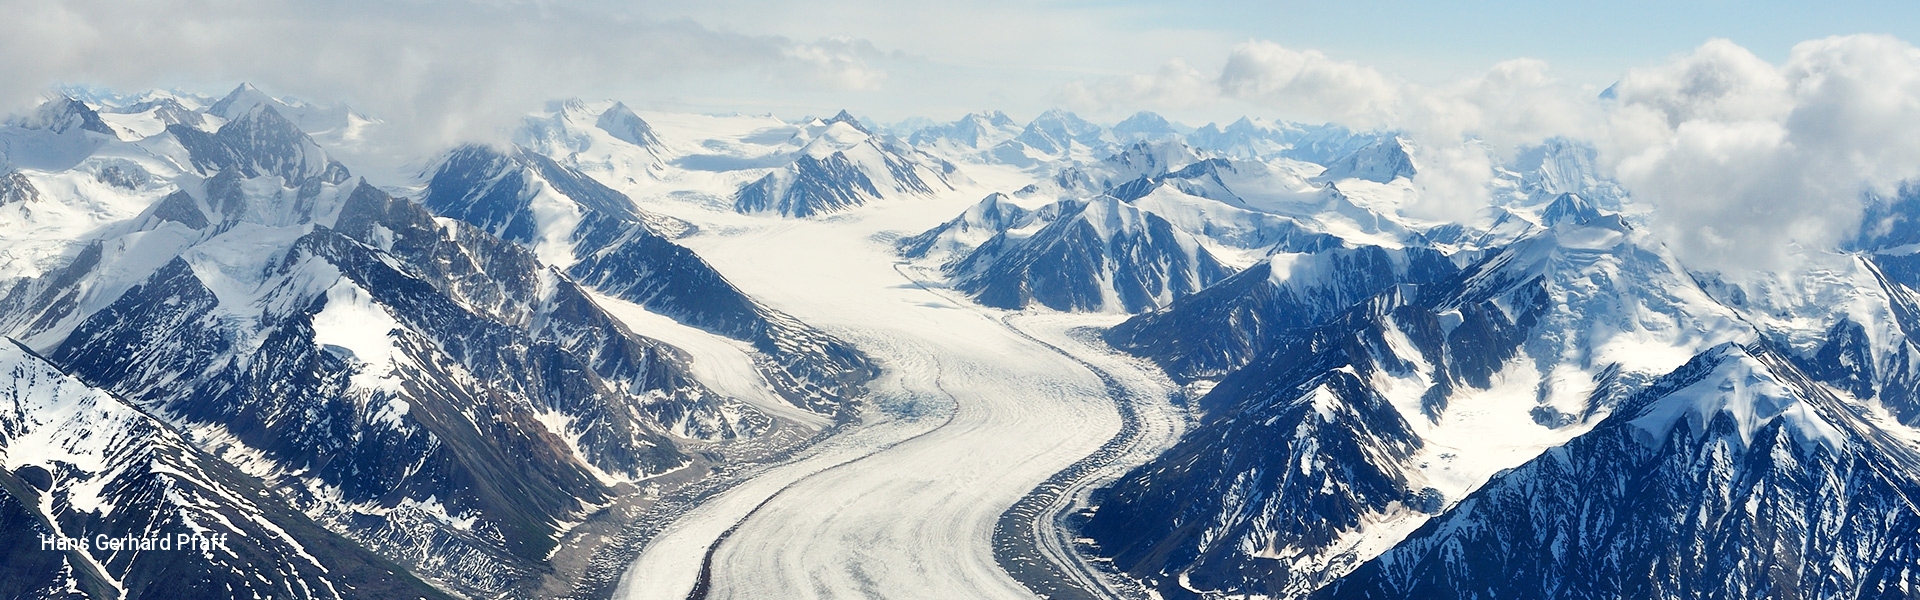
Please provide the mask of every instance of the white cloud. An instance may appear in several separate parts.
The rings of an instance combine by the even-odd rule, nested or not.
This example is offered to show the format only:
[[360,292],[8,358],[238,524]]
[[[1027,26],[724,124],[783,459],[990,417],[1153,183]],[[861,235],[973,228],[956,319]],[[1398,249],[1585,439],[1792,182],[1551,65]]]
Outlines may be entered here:
[[1713,41],[1666,65],[1631,71],[1615,88],[1618,98],[1602,141],[1606,158],[1629,191],[1658,209],[1657,225],[1682,256],[1707,269],[1781,268],[1793,260],[1793,248],[1830,249],[1858,229],[1861,192],[1870,189],[1889,190],[1900,182],[1920,177],[1920,50],[1896,39],[1880,36],[1847,36],[1804,42],[1794,47],[1784,65],[1772,65],[1727,41]]
[[1416,181],[1426,191],[1420,204],[1406,207],[1407,212],[1418,217],[1453,220],[1468,219],[1491,199],[1487,185],[1500,151],[1590,127],[1597,113],[1596,102],[1554,79],[1544,62],[1524,59],[1501,62],[1478,76],[1446,86],[1430,87],[1410,83],[1354,62],[1334,59],[1314,50],[1296,50],[1261,40],[1235,45],[1217,76],[1208,76],[1177,61],[1152,73],[1069,84],[1063,93],[1075,107],[1180,108],[1234,100],[1277,112],[1282,118],[1336,122],[1361,129],[1399,129],[1418,141],[1413,152],[1423,174]]
[[1240,44],[1233,49],[1218,79],[1222,95],[1251,101],[1284,111],[1365,127],[1383,126],[1397,121],[1406,85],[1367,67],[1351,62],[1334,60],[1315,50],[1298,51],[1265,41]]
[[151,2],[3,0],[0,24],[0,107],[19,111],[55,83],[96,83],[127,90],[188,84],[223,86],[248,80],[276,93],[347,102],[396,126],[393,131],[421,151],[460,140],[493,137],[548,99],[572,95],[629,93],[666,80],[757,74],[787,90],[872,90],[887,76],[868,61],[880,54],[868,43],[846,38],[801,41],[775,36],[753,36],[714,30],[689,20],[655,20],[615,4],[567,4],[540,2],[378,2],[355,0],[322,3],[287,0],[160,0]]
[[[1602,167],[1618,177],[1637,200],[1655,208],[1654,222],[1684,259],[1705,269],[1779,268],[1792,258],[1792,248],[1830,249],[1858,228],[1861,190],[1889,191],[1902,181],[1920,179],[1920,50],[1894,37],[1862,35],[1819,39],[1794,46],[1785,64],[1773,65],[1727,40],[1714,40],[1663,64],[1629,71],[1614,87],[1611,101],[1558,80],[1542,60],[1518,59],[1499,63],[1483,73],[1449,85],[1420,86],[1363,65],[1257,40],[1234,47],[1215,82],[1186,103],[1244,101],[1291,119],[1332,121],[1355,127],[1401,130],[1415,140],[1424,200],[1405,209],[1414,216],[1460,220],[1486,204],[1490,168],[1517,148],[1557,136],[1590,140],[1601,148]],[[1157,73],[1069,86],[1086,106],[1146,102],[1196,79],[1195,73],[1162,69]]]
[[845,37],[833,37],[810,43],[786,44],[780,53],[790,63],[772,71],[775,78],[804,87],[823,87],[842,90],[878,90],[888,75],[884,70],[869,65],[868,60],[883,58],[884,54],[869,42]]
[[1102,78],[1091,82],[1081,81],[1070,82],[1061,90],[1059,97],[1063,104],[1076,110],[1097,112],[1136,111],[1145,108],[1172,110],[1208,105],[1217,100],[1219,93],[1215,79],[1177,58],[1164,64],[1153,73]]

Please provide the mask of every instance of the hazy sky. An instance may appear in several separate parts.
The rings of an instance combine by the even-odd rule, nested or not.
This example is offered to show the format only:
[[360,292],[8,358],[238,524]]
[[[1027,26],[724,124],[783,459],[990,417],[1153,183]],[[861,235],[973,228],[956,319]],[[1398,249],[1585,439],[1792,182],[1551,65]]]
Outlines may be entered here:
[[790,118],[845,108],[885,122],[917,115],[948,119],[973,110],[1003,109],[1022,119],[1056,105],[1111,118],[1151,107],[1195,123],[1272,110],[1227,99],[1198,102],[1083,93],[1130,75],[1182,67],[1214,79],[1236,44],[1259,40],[1370,66],[1393,78],[1433,85],[1471,75],[1509,58],[1540,58],[1561,82],[1603,88],[1631,67],[1654,64],[1715,38],[1726,38],[1773,62],[1783,61],[1794,42],[1839,34],[1883,33],[1911,41],[1920,36],[1920,3],[1887,0],[1827,3],[1702,1],[1526,2],[1343,2],[1313,1],[1085,2],[951,2],[858,0],[839,2],[536,1],[488,0],[440,2],[167,0],[133,3],[86,0],[0,0],[0,78],[12,106],[54,82],[96,83],[119,87],[183,85],[217,91],[245,79],[273,92],[348,101],[387,118],[451,111],[518,112],[553,96],[617,97],[641,107],[711,111],[774,112]]
[[[1726,38],[1773,62],[1782,61],[1794,43],[1838,34],[1885,33],[1911,41],[1920,38],[1920,3],[1889,0],[1823,3],[1698,0],[1581,2],[1459,1],[1348,2],[1216,0],[1191,2],[901,2],[785,3],[749,7],[735,2],[662,9],[725,30],[808,39],[841,36],[871,41],[877,49],[899,57],[868,61],[888,73],[876,90],[824,97],[859,106],[886,119],[914,113],[947,116],[992,105],[1022,115],[1065,102],[1060,89],[1072,82],[1150,71],[1175,58],[1205,73],[1217,73],[1233,45],[1258,39],[1372,66],[1390,75],[1426,84],[1450,81],[1511,58],[1541,58],[1565,81],[1604,88],[1631,67],[1653,64],[1717,38]],[[1189,118],[1223,118],[1245,106],[1190,111]]]

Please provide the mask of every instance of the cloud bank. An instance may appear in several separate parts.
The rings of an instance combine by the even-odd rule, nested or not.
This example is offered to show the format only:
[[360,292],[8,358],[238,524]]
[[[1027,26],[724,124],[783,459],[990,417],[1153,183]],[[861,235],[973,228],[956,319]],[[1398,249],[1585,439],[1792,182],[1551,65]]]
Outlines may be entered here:
[[1257,40],[1234,47],[1217,75],[1169,66],[1151,74],[1070,84],[1063,96],[1089,107],[1124,105],[1179,108],[1224,101],[1243,102],[1293,118],[1404,131],[1418,143],[1424,205],[1406,208],[1411,215],[1459,220],[1487,203],[1486,183],[1494,165],[1517,148],[1558,136],[1591,141],[1599,148],[1603,167],[1658,216],[1652,222],[1689,263],[1710,269],[1782,268],[1797,251],[1831,249],[1858,229],[1862,191],[1889,192],[1902,181],[1920,179],[1920,49],[1893,37],[1857,34],[1796,44],[1783,64],[1773,64],[1726,40],[1714,40],[1661,64],[1630,70],[1604,95],[1559,81],[1543,61],[1520,59],[1502,62],[1473,77],[1439,86],[1413,84],[1360,64]]
[[387,129],[416,149],[493,136],[554,96],[585,94],[612,95],[676,77],[729,75],[772,90],[866,90],[881,86],[887,74],[872,64],[882,54],[870,43],[843,37],[808,41],[718,31],[688,20],[661,21],[607,3],[370,1],[304,2],[285,0],[158,0],[146,3],[97,0],[3,0],[0,23],[0,106],[11,112],[33,105],[48,88],[59,83],[87,83],[127,89],[199,84],[214,87],[247,80],[278,94],[343,101],[394,126]]

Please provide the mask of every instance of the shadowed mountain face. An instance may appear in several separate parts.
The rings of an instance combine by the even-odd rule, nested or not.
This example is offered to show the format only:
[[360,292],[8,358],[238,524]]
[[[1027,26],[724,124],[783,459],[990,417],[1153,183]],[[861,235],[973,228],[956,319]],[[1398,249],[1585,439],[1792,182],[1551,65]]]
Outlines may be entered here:
[[690,234],[695,229],[686,222],[640,210],[628,197],[571,168],[523,148],[505,152],[481,146],[467,146],[445,156],[429,183],[424,205],[440,215],[457,219],[529,248],[585,286],[634,303],[685,324],[752,344],[763,358],[762,370],[779,393],[797,407],[832,415],[858,394],[878,371],[869,359],[851,346],[764,305],[742,293],[699,256],[668,238]]
[[[341,598],[345,590],[378,595],[437,598],[447,595],[288,507],[255,479],[198,449],[169,426],[116,397],[66,375],[31,350],[10,343],[0,349],[0,393],[13,400],[0,414],[0,448],[6,448],[8,466],[0,475],[0,555],[5,557],[0,586],[12,597],[88,597],[163,598],[224,596],[232,593],[289,598]],[[117,552],[100,544],[109,539],[164,540],[167,547]],[[62,548],[54,539],[79,540]]]
[[[23,585],[123,588],[137,596],[192,589],[251,589],[270,597],[353,597],[355,589],[412,597],[444,595],[407,571],[463,594],[496,595],[542,575],[560,534],[617,494],[616,487],[686,467],[685,439],[716,443],[759,436],[772,419],[695,381],[680,350],[634,333],[598,307],[587,290],[522,246],[460,222],[436,220],[425,208],[352,179],[311,140],[265,104],[238,115],[213,134],[173,127],[191,171],[138,215],[109,225],[44,277],[11,281],[0,298],[7,336],[40,341],[44,355],[24,354],[0,381],[47,390],[44,381],[64,381],[45,405],[10,416],[3,480],[28,482],[31,489],[6,484],[5,518],[38,526],[8,529],[7,547],[24,548],[35,532],[154,533],[200,530],[212,519],[230,523],[223,532],[249,540],[237,555],[153,554],[135,558],[103,550],[34,557],[68,564],[67,575]],[[555,186],[594,201],[638,229],[649,224],[618,195],[569,179]],[[98,415],[61,416],[71,393],[94,394],[75,410],[107,411]],[[174,185],[150,178],[133,189]],[[70,499],[42,505],[43,492]],[[159,583],[184,572],[193,582]]]
[[[956,292],[979,305],[906,304],[911,317],[1114,325],[1068,331],[1161,368],[1134,381],[1191,400],[1178,408],[1124,404],[1127,427],[1092,456],[1057,456],[1068,437],[1018,440],[1073,465],[999,517],[995,550],[1010,576],[1044,590],[1007,533],[1056,534],[1159,598],[1906,598],[1920,582],[1920,342],[1920,192],[1867,198],[1861,229],[1840,253],[1807,253],[1798,272],[1730,273],[1690,270],[1654,236],[1657,221],[1603,174],[1596,147],[1552,138],[1488,166],[1489,204],[1458,223],[1409,217],[1432,193],[1422,148],[1396,132],[1248,120],[1193,128],[1144,112],[1108,127],[1056,109],[1023,124],[989,111],[944,124],[884,127],[842,111],[827,119],[639,113],[616,101],[560,100],[525,118],[511,145],[452,147],[389,189],[358,180],[337,157],[382,158],[374,118],[271,96],[246,84],[219,99],[153,91],[134,98],[76,90],[0,127],[0,386],[0,598],[496,598],[605,596],[635,553],[704,497],[765,487],[763,461],[789,459],[810,439],[832,453],[929,416],[921,392],[953,392],[961,425],[982,408],[1050,415],[1019,402],[1055,400],[1054,374],[941,363],[977,346],[955,325],[928,362],[869,332],[928,333],[897,322],[858,332],[897,361],[882,362],[773,306],[855,323],[878,305],[818,297],[826,289]],[[757,260],[838,231],[812,279],[754,270],[750,287],[793,294],[755,299],[700,255]],[[198,553],[42,543],[44,538],[145,539],[199,534],[223,549]],[[1154,458],[1114,450],[1142,447],[1142,414],[1185,434]],[[993,405],[941,386],[1035,380]],[[798,544],[873,533],[864,519],[840,519]],[[1073,479],[1106,460],[1140,460],[1113,479]],[[867,472],[864,483],[907,484],[928,473]],[[887,579],[863,570],[826,595]],[[1135,389],[1128,373],[1100,373],[1111,389]],[[1088,498],[1044,515],[1035,500]],[[900,502],[864,502],[878,514],[904,515]],[[774,566],[793,558],[752,544]]]
[[1580,436],[1621,406],[1622,397],[1677,366],[1666,361],[1715,342],[1750,335],[1728,310],[1713,303],[1647,235],[1609,217],[1581,224],[1561,223],[1454,272],[1449,261],[1402,250],[1339,249],[1293,255],[1275,254],[1261,281],[1229,281],[1166,311],[1138,317],[1108,335],[1194,379],[1217,381],[1200,401],[1201,422],[1167,454],[1130,473],[1109,490],[1085,531],[1115,563],[1170,596],[1189,597],[1192,589],[1299,596],[1329,585],[1471,491],[1527,458]]
[[1506,474],[1416,532],[1404,542],[1315,596],[1332,598],[1653,597],[1905,598],[1916,583],[1915,525],[1920,523],[1920,511],[1908,500],[1920,492],[1914,478],[1915,451],[1887,437],[1770,349],[1729,346],[1711,350],[1633,396],[1605,425]]
[[[608,482],[659,474],[687,464],[670,435],[721,438],[752,434],[766,425],[688,378],[675,350],[629,333],[595,306],[575,284],[538,265],[525,251],[472,230],[447,233],[417,207],[361,185],[347,197],[337,228],[306,227],[270,232],[244,221],[168,263],[109,306],[83,321],[49,356],[58,365],[211,443],[223,457],[251,454],[256,475],[295,494],[293,505],[386,554],[415,557],[424,571],[467,589],[498,589],[531,572],[552,547],[560,525],[609,497]],[[267,247],[268,253],[234,265],[224,249],[236,243]],[[471,386],[473,380],[497,382],[483,389]]]
[[[928,252],[945,231],[960,233],[960,228],[1000,231],[945,266],[955,281],[955,287],[987,306],[1016,309],[1037,305],[1064,311],[1113,311],[1140,312],[1157,308],[1194,293],[1232,274],[1195,237],[1176,229],[1164,219],[1108,196],[1086,201],[1066,201],[1030,215],[1015,207],[987,206],[969,223],[962,219],[922,235]],[[1040,224],[1038,231],[1021,231],[1015,227]],[[964,247],[949,243],[948,252]]]
[[894,138],[871,133],[843,110],[836,118],[813,122],[800,129],[788,143],[789,151],[783,165],[740,188],[734,196],[734,210],[744,213],[772,213],[788,217],[809,217],[842,211],[883,199],[926,197],[952,190],[956,179],[962,179],[954,165]]

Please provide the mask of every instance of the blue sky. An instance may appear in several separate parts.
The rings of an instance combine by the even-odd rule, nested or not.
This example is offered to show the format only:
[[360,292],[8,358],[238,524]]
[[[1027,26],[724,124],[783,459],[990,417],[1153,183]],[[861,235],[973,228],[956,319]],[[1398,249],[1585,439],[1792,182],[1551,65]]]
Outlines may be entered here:
[[1453,74],[1513,57],[1540,58],[1573,75],[1599,80],[1611,78],[1627,67],[1649,64],[1691,49],[1712,38],[1727,38],[1774,62],[1784,60],[1791,45],[1809,39],[1852,33],[1886,33],[1912,41],[1920,30],[1920,3],[1886,0],[1820,3],[1768,1],[1694,0],[1665,1],[1625,0],[1610,2],[1525,2],[1519,1],[1439,2],[1201,2],[1205,10],[1167,11],[1165,22],[1185,27],[1217,28],[1247,37],[1272,40],[1286,45],[1315,48],[1412,77]]
[[[1149,71],[1174,58],[1206,72],[1219,68],[1234,44],[1260,39],[1299,49],[1318,49],[1333,58],[1354,61],[1410,81],[1438,84],[1479,72],[1499,61],[1516,58],[1544,59],[1566,81],[1605,87],[1628,68],[1656,64],[1715,38],[1727,38],[1772,62],[1781,62],[1797,42],[1840,34],[1885,33],[1911,41],[1920,36],[1920,3],[1882,0],[1836,3],[1698,1],[1548,2],[1329,2],[1216,0],[1180,3],[1156,2],[929,3],[903,2],[782,3],[748,6],[738,3],[693,7],[660,6],[656,16],[688,18],[719,29],[804,39],[838,36],[869,41],[889,57],[870,60],[888,74],[878,88],[847,93],[777,93],[747,97],[748,104],[780,97],[802,109],[822,110],[831,103],[861,104],[884,119],[924,113],[942,117],[989,106],[1027,115],[1062,101],[1056,92],[1071,81]],[[1223,117],[1242,106],[1227,105],[1186,115],[1190,119]],[[670,89],[700,89],[701,81],[667,81]]]

